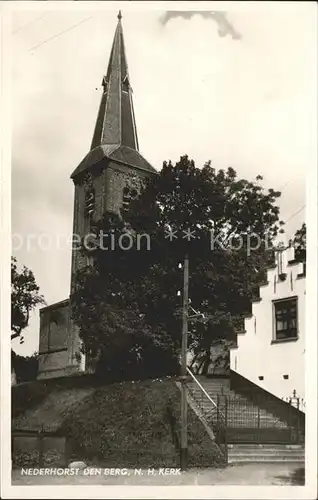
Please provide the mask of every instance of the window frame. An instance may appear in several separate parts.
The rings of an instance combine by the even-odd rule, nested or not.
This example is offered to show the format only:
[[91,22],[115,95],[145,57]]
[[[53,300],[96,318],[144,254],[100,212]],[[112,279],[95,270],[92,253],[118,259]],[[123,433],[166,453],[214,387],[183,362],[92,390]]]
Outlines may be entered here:
[[89,219],[94,212],[95,210],[95,189],[93,188],[85,191],[84,204],[84,216]]
[[[131,186],[127,184],[123,187],[122,192],[122,200],[121,209],[124,213],[128,212],[129,208],[129,204],[138,197],[138,190],[135,186]],[[132,194],[135,190],[136,193],[133,197]],[[126,193],[125,195],[125,191],[127,191]]]
[[[273,332],[272,343],[286,342],[290,341],[294,341],[298,339],[299,331],[299,325],[298,302],[298,296],[294,296],[290,297],[286,297],[282,299],[274,300],[272,301],[273,319]],[[277,327],[278,320],[277,315],[277,308],[280,304],[284,304],[292,301],[295,302],[295,320],[296,326],[292,335],[283,337],[278,337],[276,332],[287,332],[291,330],[288,327],[287,330],[278,330]],[[293,317],[289,312],[289,316],[287,313],[287,322],[290,322]]]

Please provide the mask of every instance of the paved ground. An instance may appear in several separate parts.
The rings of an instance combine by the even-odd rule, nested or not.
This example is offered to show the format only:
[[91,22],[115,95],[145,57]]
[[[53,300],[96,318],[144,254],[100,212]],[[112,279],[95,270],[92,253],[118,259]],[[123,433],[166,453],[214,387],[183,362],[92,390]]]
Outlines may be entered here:
[[73,476],[57,476],[21,475],[21,470],[14,470],[12,474],[12,485],[76,485],[80,484],[87,485],[156,485],[221,485],[304,485],[304,468],[301,464],[291,463],[267,463],[261,464],[249,464],[235,465],[220,469],[193,469],[180,473],[176,470],[176,474],[163,474],[158,469],[149,471],[145,469],[141,470],[124,469],[120,475],[104,475],[104,469],[101,469],[101,475],[84,476],[83,471]]

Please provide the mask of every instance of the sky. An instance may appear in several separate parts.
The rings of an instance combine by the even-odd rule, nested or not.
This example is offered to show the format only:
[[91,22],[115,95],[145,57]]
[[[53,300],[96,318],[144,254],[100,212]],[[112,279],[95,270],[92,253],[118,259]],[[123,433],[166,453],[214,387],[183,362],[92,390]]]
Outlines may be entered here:
[[[316,33],[312,11],[283,8],[239,10],[195,12],[154,10],[134,11],[132,4],[122,6],[124,36],[133,95],[140,149],[141,153],[155,168],[160,169],[164,160],[177,161],[181,155],[188,154],[199,166],[209,159],[216,168],[234,167],[240,177],[253,180],[259,173],[264,177],[263,186],[283,190],[280,202],[282,220],[286,221],[286,238],[292,236],[305,220],[305,195],[306,171],[314,165],[313,137],[315,114],[312,105],[315,88]],[[72,230],[73,204],[73,184],[69,176],[89,150],[100,98],[102,77],[106,70],[117,19],[117,8],[110,10],[80,10],[78,5],[74,9],[18,11],[13,15],[11,32],[12,70],[12,214],[13,252],[20,263],[32,269],[48,305],[64,299],[69,295],[71,254],[68,243]],[[37,309],[32,315],[23,345],[13,343],[14,350],[23,355],[29,355],[38,349],[39,313]]]

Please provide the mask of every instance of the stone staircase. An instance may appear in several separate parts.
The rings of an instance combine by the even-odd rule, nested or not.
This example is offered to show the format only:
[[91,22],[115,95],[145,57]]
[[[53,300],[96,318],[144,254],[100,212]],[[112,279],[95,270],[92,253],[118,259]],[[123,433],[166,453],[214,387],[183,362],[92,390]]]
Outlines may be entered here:
[[267,402],[266,407],[235,391],[230,389],[230,378],[208,378],[204,376],[195,376],[195,380],[191,378],[187,384],[189,397],[199,410],[201,416],[214,432],[216,440],[218,440],[218,429],[226,420],[226,442],[223,434],[218,442],[224,450],[225,441],[227,445],[227,463],[262,462],[297,462],[304,463],[305,459],[304,452],[304,445],[300,439],[294,444],[295,430],[287,421],[277,415],[275,408],[275,401]]
[[228,444],[228,464],[234,464],[250,462],[256,463],[260,462],[265,463],[282,462],[297,463],[304,464],[305,460],[305,453],[303,445],[285,445],[279,444],[275,445],[253,444]]
[[[237,393],[229,388],[230,380],[228,379],[217,378],[215,379],[197,375],[197,379],[215,403],[219,402],[221,410],[225,402],[225,397],[228,397],[227,420],[229,427],[241,428],[251,428],[258,426],[258,422],[255,418],[256,413],[261,427],[270,427],[287,428],[288,424],[273,414],[259,407],[251,402],[245,397]],[[211,402],[205,397],[200,388],[193,380],[187,385],[196,402],[200,402],[200,405],[204,413],[208,414],[211,408]],[[239,406],[239,415],[237,410]]]

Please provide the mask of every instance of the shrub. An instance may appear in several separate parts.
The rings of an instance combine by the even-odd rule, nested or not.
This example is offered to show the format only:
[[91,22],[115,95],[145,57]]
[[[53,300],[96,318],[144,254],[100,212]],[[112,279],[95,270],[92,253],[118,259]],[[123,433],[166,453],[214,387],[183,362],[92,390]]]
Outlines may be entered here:
[[38,466],[39,462],[39,454],[38,450],[26,451],[22,450],[18,450],[13,453],[12,459],[13,465],[13,466],[18,468],[23,467]]

